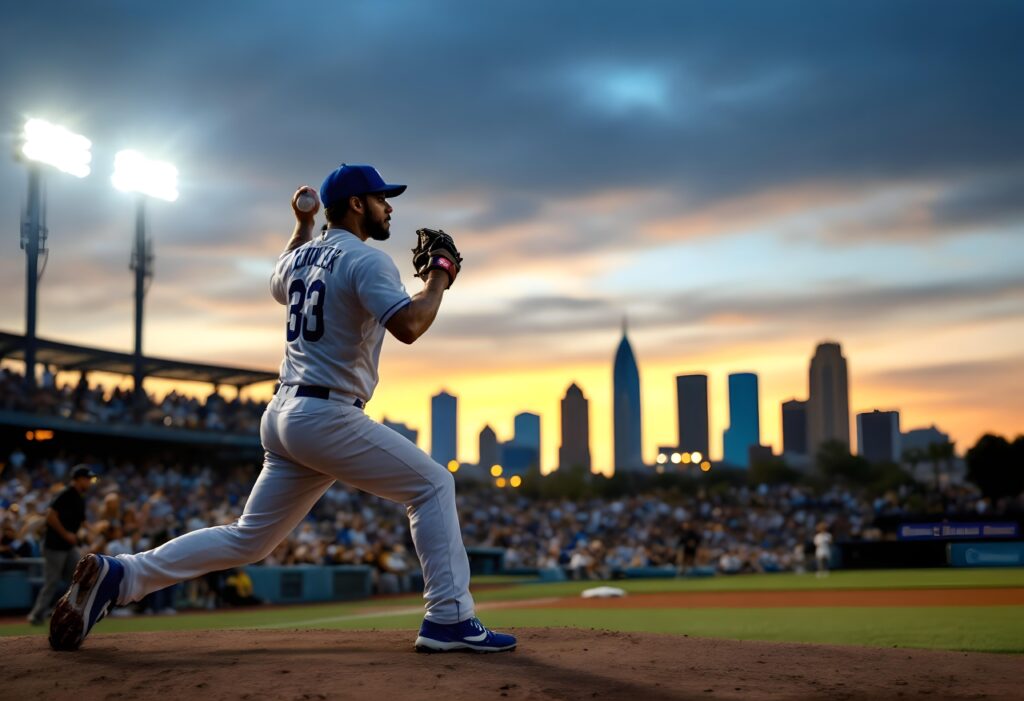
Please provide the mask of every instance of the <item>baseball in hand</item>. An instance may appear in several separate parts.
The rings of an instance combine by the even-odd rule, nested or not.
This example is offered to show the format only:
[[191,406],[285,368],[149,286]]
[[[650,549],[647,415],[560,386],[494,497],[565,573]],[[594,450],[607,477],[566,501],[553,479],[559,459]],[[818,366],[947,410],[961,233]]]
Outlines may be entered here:
[[306,212],[313,211],[317,206],[317,200],[315,196],[307,193],[303,193],[298,196],[296,200],[296,207],[299,211]]

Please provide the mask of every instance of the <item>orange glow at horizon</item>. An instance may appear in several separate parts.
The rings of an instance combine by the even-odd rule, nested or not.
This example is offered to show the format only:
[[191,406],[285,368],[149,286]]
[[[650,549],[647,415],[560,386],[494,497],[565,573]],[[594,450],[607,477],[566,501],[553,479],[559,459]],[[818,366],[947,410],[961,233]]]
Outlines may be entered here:
[[[610,475],[612,448],[611,395],[612,357],[617,338],[610,336],[606,360],[573,365],[538,367],[522,364],[498,372],[464,365],[447,369],[443,383],[385,355],[381,367],[381,382],[367,410],[373,418],[399,420],[419,431],[419,447],[430,452],[430,397],[443,388],[458,397],[458,459],[463,462],[477,462],[479,431],[489,424],[503,442],[511,439],[513,416],[527,410],[541,415],[542,471],[546,473],[556,468],[560,436],[560,401],[571,382],[579,385],[590,404],[590,444],[594,471]],[[759,377],[761,441],[781,452],[781,403],[793,398],[807,399],[807,368],[816,340],[788,339],[771,344],[737,345],[724,352],[671,359],[644,359],[650,342],[643,334],[629,335],[640,365],[644,459],[654,465],[658,447],[677,444],[675,375],[702,371],[709,376],[710,455],[701,457],[714,463],[721,459],[722,433],[728,426],[727,374],[753,370]],[[1024,377],[1008,377],[997,386],[978,388],[986,403],[965,404],[951,389],[933,385],[895,387],[873,376],[880,371],[893,371],[893,358],[912,358],[924,364],[948,361],[958,356],[945,339],[957,335],[954,329],[920,340],[937,351],[927,359],[915,350],[915,340],[903,338],[882,346],[875,338],[839,339],[849,366],[851,449],[857,450],[855,414],[877,408],[900,410],[902,430],[935,425],[952,436],[960,455],[987,431],[1016,437],[1024,425]],[[154,379],[146,380],[146,390],[160,396],[172,390],[203,398],[213,390],[209,385]],[[92,372],[90,380],[108,387],[131,387],[131,378]],[[266,400],[272,395],[270,384],[244,389],[243,398]],[[77,382],[77,371],[58,374],[58,384]]]

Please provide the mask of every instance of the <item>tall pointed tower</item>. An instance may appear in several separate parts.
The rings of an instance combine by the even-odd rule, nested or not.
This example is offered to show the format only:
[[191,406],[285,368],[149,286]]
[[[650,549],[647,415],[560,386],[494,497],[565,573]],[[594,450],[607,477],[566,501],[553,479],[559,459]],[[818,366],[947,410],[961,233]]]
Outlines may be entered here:
[[622,337],[615,356],[613,374],[613,436],[614,470],[637,470],[643,468],[640,384],[638,368],[635,357],[627,336],[627,324],[624,318],[622,329]]

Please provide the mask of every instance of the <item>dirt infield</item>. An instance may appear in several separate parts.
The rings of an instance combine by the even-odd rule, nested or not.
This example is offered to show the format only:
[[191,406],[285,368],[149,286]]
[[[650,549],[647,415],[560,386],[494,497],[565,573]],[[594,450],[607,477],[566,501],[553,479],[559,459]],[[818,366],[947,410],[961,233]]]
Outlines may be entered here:
[[764,608],[787,607],[900,607],[993,606],[1024,605],[1024,588],[956,588],[950,589],[837,590],[809,591],[695,592],[638,593],[623,597],[599,598],[569,597],[522,603],[523,608],[588,608],[603,609],[626,608]]
[[410,631],[357,632],[328,630],[175,632],[95,635],[77,653],[52,653],[41,636],[9,638],[0,643],[4,668],[0,699],[128,699],[135,701],[182,699],[444,699],[448,701],[491,699],[758,699],[908,699],[925,697],[947,699],[1018,699],[1024,664],[1020,656],[990,654],[734,641],[571,629],[519,629],[520,647],[516,652],[490,655],[414,653]]

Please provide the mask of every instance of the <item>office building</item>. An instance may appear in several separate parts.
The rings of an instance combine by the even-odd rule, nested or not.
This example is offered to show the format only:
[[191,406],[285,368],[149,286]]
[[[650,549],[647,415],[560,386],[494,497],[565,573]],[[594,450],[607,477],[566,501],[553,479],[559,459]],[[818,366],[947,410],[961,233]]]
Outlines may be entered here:
[[689,453],[698,452],[703,456],[709,456],[709,422],[708,377],[704,374],[691,374],[676,376],[678,436],[678,451]]
[[867,413],[859,413],[856,417],[858,454],[873,463],[900,463],[902,454],[899,411],[874,411]]
[[589,403],[578,386],[574,383],[569,386],[561,402],[561,442],[558,455],[558,467],[583,467],[589,472],[592,467],[589,443]]
[[724,450],[724,462],[733,466],[746,468],[750,466],[750,447],[760,445],[758,377],[753,373],[736,373],[729,375],[728,379],[730,423],[723,436]]
[[500,445],[494,431],[488,424],[479,433],[479,457],[478,462],[479,466],[485,470],[489,470],[494,464],[500,464]]
[[528,467],[539,469],[541,449],[541,416],[528,412],[523,412],[514,416],[514,435],[512,441],[506,445],[514,446],[517,450],[530,451],[533,457],[529,459]]
[[443,390],[438,394],[431,398],[431,457],[440,464],[447,466],[450,460],[457,460],[457,398]]
[[807,401],[792,399],[781,404],[782,418],[782,442],[784,455],[807,455],[808,451],[807,422]]
[[826,342],[819,345],[811,361],[809,375],[809,395],[807,408],[808,422],[808,450],[813,463],[822,444],[831,441],[837,441],[849,448],[850,442],[848,381],[847,363],[841,352],[840,344],[833,342]]

